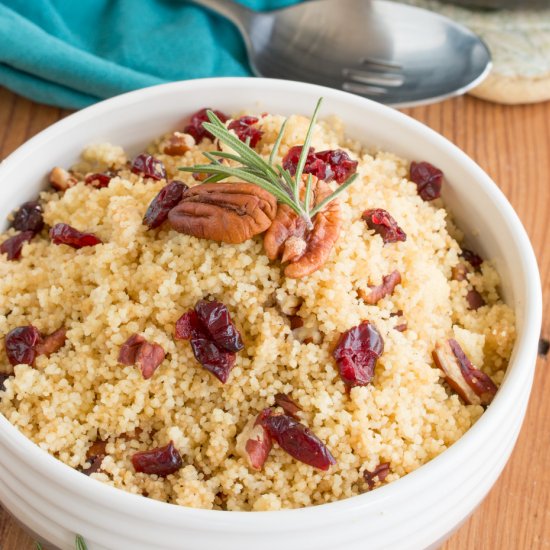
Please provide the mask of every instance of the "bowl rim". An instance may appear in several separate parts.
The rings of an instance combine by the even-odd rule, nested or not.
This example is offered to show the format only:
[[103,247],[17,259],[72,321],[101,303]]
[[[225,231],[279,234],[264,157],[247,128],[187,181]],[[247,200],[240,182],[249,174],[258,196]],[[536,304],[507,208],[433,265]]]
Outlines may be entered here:
[[25,436],[0,413],[0,435],[26,466],[50,479],[72,493],[97,504],[138,516],[148,514],[159,523],[171,523],[184,519],[209,524],[209,529],[216,531],[260,531],[275,520],[292,517],[301,523],[324,524],[335,522],[335,512],[348,511],[380,505],[398,491],[421,492],[426,489],[426,480],[445,474],[447,464],[459,458],[464,448],[482,444],[491,427],[497,427],[502,412],[526,384],[531,384],[542,316],[542,294],[536,258],[527,234],[518,216],[500,189],[475,162],[450,141],[430,128],[406,115],[389,107],[349,93],[312,84],[291,81],[248,77],[222,77],[173,82],[137,90],[108,99],[76,112],[46,128],[10,154],[0,165],[0,179],[36,150],[72,128],[116,110],[120,107],[172,94],[176,91],[197,92],[206,87],[216,87],[222,92],[224,88],[233,86],[254,88],[260,93],[264,90],[276,90],[300,94],[311,93],[380,113],[385,117],[422,134],[425,139],[445,148],[447,153],[463,164],[473,176],[477,184],[490,197],[512,228],[521,263],[520,267],[525,279],[524,296],[527,315],[522,333],[518,335],[505,380],[492,403],[478,421],[455,443],[436,457],[409,474],[376,490],[334,502],[300,508],[257,513],[200,509],[158,501],[115,488],[84,475],[52,456]]

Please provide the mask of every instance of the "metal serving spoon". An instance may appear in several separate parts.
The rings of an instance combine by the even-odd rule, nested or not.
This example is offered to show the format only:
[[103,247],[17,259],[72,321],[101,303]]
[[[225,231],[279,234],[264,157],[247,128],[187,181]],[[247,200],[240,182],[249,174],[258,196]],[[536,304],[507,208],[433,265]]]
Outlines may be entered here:
[[230,0],[191,0],[196,4],[203,6],[227,18],[237,26],[245,41],[251,66],[255,74],[261,76],[310,82],[348,91],[391,105],[400,106],[432,102],[464,93],[477,84],[488,74],[491,66],[490,52],[482,40],[468,29],[444,17],[427,10],[383,0],[314,0],[275,11],[256,13]]

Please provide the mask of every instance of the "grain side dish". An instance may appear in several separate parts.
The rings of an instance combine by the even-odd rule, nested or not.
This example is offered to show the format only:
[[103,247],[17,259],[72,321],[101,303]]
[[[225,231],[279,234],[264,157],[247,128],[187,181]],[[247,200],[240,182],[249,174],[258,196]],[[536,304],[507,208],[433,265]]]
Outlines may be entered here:
[[52,166],[49,189],[11,214],[9,229],[0,236],[0,411],[22,433],[59,460],[97,480],[139,495],[186,506],[209,509],[263,511],[316,505],[357,495],[398,479],[431,460],[457,441],[479,418],[502,382],[515,340],[514,313],[498,296],[499,277],[489,261],[468,248],[439,196],[445,180],[435,158],[406,160],[347,139],[341,121],[331,117],[316,123],[301,114],[287,118],[270,113],[228,115],[203,109],[135,157],[111,143],[91,144],[71,169]]

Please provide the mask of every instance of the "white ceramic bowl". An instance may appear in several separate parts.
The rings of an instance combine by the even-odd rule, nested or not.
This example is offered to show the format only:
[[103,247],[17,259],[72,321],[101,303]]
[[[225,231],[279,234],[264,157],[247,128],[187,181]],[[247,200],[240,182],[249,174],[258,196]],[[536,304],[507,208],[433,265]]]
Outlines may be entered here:
[[495,482],[510,455],[522,423],[532,383],[541,318],[541,290],[536,261],[529,240],[515,212],[494,183],[471,159],[438,134],[395,110],[353,95],[308,84],[260,79],[227,78],[174,83],[137,91],[94,105],[55,124],[18,149],[0,165],[0,220],[24,201],[33,198],[46,183],[46,176],[53,165],[69,166],[87,144],[104,140],[123,145],[133,154],[154,137],[180,125],[186,115],[208,105],[230,112],[246,107],[278,113],[310,113],[319,95],[325,98],[321,116],[335,114],[342,118],[351,137],[411,159],[433,161],[447,176],[443,196],[457,220],[480,252],[495,261],[501,277],[504,299],[515,308],[517,319],[517,340],[506,378],[493,402],[477,424],[446,452],[411,474],[375,491],[334,503],[304,509],[261,513],[208,511],[175,506],[126,493],[86,477],[43,452],[0,416],[0,498],[3,505],[38,537],[62,549],[73,549],[75,532],[87,539],[89,549],[268,550],[306,550],[421,549],[437,547],[477,506]]

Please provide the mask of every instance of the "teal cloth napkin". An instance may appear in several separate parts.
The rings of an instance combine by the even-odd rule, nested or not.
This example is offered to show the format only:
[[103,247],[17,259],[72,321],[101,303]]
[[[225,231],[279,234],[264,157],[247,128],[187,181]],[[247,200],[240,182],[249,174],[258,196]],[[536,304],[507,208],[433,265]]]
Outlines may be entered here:
[[[238,32],[230,22],[183,0],[3,0],[0,4],[0,84],[23,96],[39,102],[69,108],[81,108],[105,98],[140,88],[171,81],[216,76],[246,76],[251,74],[247,62],[245,48]],[[300,0],[240,0],[241,4],[256,10],[270,10],[291,5]]]

